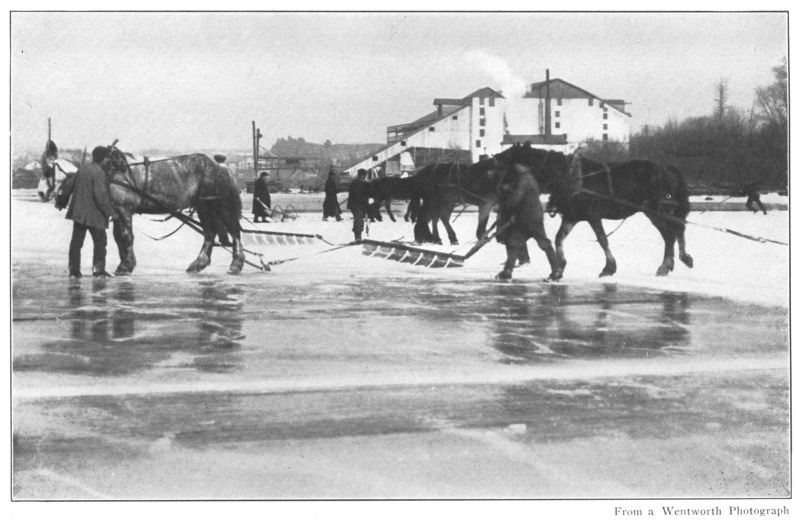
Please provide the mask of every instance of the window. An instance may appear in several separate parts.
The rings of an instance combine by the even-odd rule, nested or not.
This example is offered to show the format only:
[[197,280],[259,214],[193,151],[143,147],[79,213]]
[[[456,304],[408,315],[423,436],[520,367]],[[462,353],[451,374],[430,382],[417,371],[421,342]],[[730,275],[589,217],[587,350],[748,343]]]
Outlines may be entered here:
[[605,103],[601,101],[600,104],[600,108],[604,108],[602,109],[606,110],[605,105]]
[[372,156],[372,161],[378,161],[378,156]]
[[484,105],[484,97],[479,97],[479,103],[480,105]]
[[560,117],[560,111],[555,111],[555,117]]
[[401,146],[406,146],[406,141],[401,141]]
[[560,122],[556,122],[555,124],[555,128],[558,129],[560,128]]
[[607,124],[603,124],[603,130],[608,130],[608,126]]
[[557,105],[561,106],[562,104],[562,98],[557,98]]
[[458,120],[458,116],[457,115],[453,115],[452,118],[452,120]]
[[602,137],[603,141],[608,141],[608,134],[606,133],[605,135],[604,133]]
[[485,114],[485,108],[481,107],[479,110],[479,115],[484,116]]
[[608,119],[608,115],[607,113],[603,113],[603,119],[606,120]]
[[495,105],[495,99],[492,97],[490,97],[489,100],[489,105],[490,107],[494,107]]
[[480,126],[485,126],[486,123],[486,119],[485,118],[481,118],[479,124],[480,122]]
[[433,132],[435,131],[435,127],[433,126],[432,126],[428,128],[429,132]]
[[481,142],[480,140],[476,140],[475,142],[475,146],[476,148],[480,148],[481,146]]
[[481,129],[479,133],[481,137],[484,137],[485,135],[485,130],[483,129]]
[[593,106],[594,98],[589,98],[588,102],[589,106]]

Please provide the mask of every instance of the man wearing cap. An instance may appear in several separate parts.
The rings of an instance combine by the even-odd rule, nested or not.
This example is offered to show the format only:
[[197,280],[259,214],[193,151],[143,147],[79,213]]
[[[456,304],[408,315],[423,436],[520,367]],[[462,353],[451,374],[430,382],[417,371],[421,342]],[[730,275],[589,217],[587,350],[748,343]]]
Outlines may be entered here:
[[267,181],[268,173],[265,171],[261,171],[259,177],[255,182],[253,203],[252,207],[254,218],[254,223],[259,222],[261,218],[263,223],[268,222],[267,218],[270,212],[271,200],[267,185]]
[[81,278],[81,252],[86,233],[90,233],[93,243],[93,277],[110,277],[105,268],[108,224],[109,218],[118,218],[118,214],[111,204],[107,175],[110,168],[110,148],[99,146],[92,151],[92,162],[81,165],[75,174],[73,182],[65,184],[56,202],[56,207],[61,210],[72,196],[65,218],[73,220],[73,228],[69,251],[69,277]]
[[361,242],[362,238],[362,232],[364,229],[364,223],[367,213],[368,201],[369,195],[368,190],[368,186],[365,180],[368,172],[364,169],[359,169],[356,178],[351,184],[349,188],[348,209],[352,212],[354,221],[353,228],[354,236],[356,242]]
[[333,167],[330,166],[327,180],[325,184],[325,196],[323,204],[323,220],[327,221],[328,217],[335,217],[337,221],[343,220],[340,214],[340,208],[337,199],[338,188],[337,183],[336,174]]

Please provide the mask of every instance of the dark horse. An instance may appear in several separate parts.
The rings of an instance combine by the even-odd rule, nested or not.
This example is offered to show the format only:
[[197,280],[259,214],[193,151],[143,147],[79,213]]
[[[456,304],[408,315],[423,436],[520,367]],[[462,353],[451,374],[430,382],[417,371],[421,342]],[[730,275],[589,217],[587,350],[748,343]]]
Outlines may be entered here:
[[[442,221],[452,245],[458,244],[458,239],[450,223],[450,217],[455,207],[470,204],[478,206],[479,216],[476,237],[481,239],[486,233],[486,227],[490,213],[496,202],[497,196],[497,182],[493,171],[496,166],[495,160],[487,159],[471,165],[456,163],[435,163],[422,168],[412,177],[408,179],[411,183],[413,192],[421,201],[418,217],[414,227],[415,241],[420,243],[425,242],[442,243],[437,226],[437,221]],[[427,225],[432,222],[432,231]]]
[[228,273],[236,274],[241,271],[245,258],[240,239],[241,198],[237,187],[226,170],[205,154],[184,155],[165,159],[135,161],[132,155],[124,153],[113,147],[111,153],[110,191],[112,204],[121,216],[113,221],[113,235],[119,249],[120,263],[116,270],[117,276],[131,273],[136,265],[133,243],[134,239],[132,221],[134,213],[148,213],[152,214],[175,213],[185,209],[195,208],[203,233],[204,241],[198,256],[187,268],[187,272],[199,272],[210,264],[213,245],[217,236],[223,245],[231,245],[233,258]]
[[392,212],[391,204],[392,200],[400,200],[409,201],[409,207],[404,217],[405,220],[408,220],[414,205],[420,204],[418,198],[414,192],[412,183],[408,177],[403,179],[396,177],[382,177],[369,182],[369,190],[370,196],[374,201],[371,206],[374,213],[378,212],[383,205],[392,222],[397,222]]
[[616,261],[610,250],[607,237],[602,224],[603,219],[615,220],[624,219],[638,212],[643,212],[661,234],[665,244],[663,261],[657,271],[657,276],[664,276],[674,269],[674,242],[679,244],[679,259],[690,268],[694,265],[692,257],[686,253],[684,233],[686,218],[690,210],[688,186],[681,172],[672,166],[662,166],[647,160],[635,160],[608,165],[575,155],[567,156],[562,153],[533,148],[528,144],[513,146],[494,157],[503,168],[510,168],[516,163],[530,166],[543,191],[550,193],[548,211],[561,214],[562,223],[554,241],[561,271],[566,265],[563,242],[578,221],[588,221],[605,253],[606,263],[599,276],[610,276],[616,272]]

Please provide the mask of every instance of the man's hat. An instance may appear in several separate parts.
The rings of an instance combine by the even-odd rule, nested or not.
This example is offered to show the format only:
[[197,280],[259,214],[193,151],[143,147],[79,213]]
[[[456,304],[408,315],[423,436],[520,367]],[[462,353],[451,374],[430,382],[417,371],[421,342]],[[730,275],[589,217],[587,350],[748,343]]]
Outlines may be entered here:
[[92,154],[92,158],[94,162],[100,162],[104,160],[110,153],[110,148],[103,146],[98,146],[93,149]]
[[227,157],[221,154],[217,154],[213,156],[213,157],[215,161],[221,163],[225,161]]
[[366,176],[367,174],[367,170],[365,169],[358,169],[357,174],[359,176]]
[[268,176],[268,175],[267,171],[261,171],[260,174],[260,176]]

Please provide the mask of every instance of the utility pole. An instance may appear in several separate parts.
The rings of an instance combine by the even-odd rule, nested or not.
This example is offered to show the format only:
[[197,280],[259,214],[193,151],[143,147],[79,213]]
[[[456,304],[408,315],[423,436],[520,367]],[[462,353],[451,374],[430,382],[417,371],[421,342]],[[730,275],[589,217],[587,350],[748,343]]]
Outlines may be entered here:
[[48,144],[51,140],[51,118],[48,118]]

